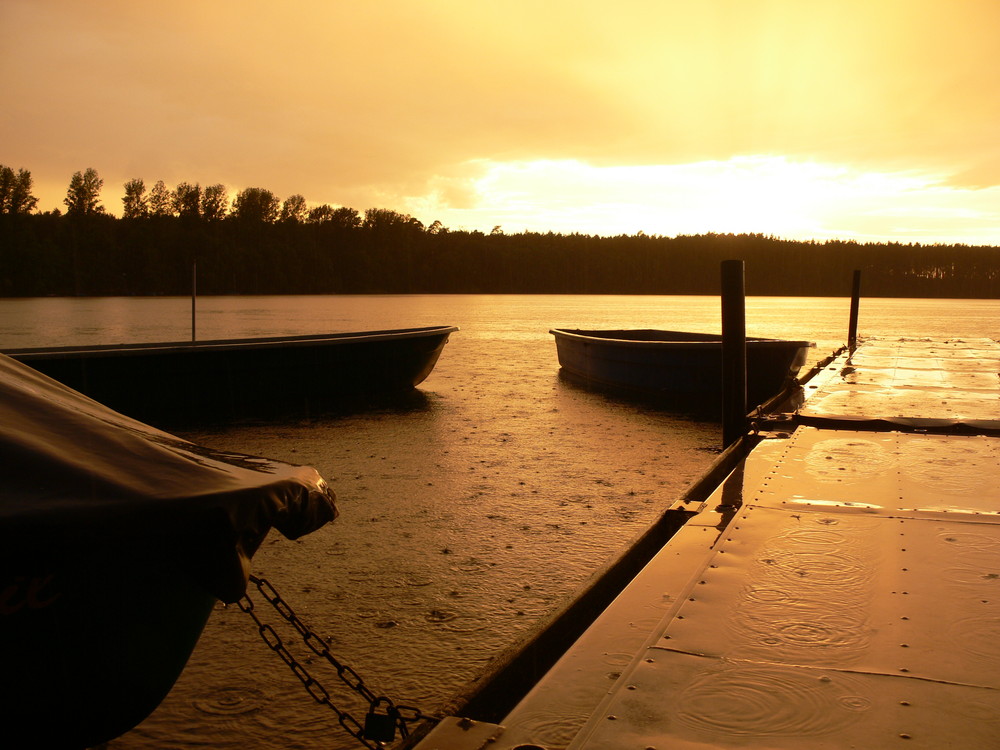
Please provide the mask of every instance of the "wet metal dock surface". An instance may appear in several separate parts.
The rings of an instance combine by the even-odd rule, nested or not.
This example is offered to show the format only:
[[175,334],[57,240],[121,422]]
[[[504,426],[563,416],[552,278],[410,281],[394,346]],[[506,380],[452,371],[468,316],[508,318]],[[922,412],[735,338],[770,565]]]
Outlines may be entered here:
[[958,342],[874,341],[828,365],[812,383],[793,432],[770,432],[707,500],[690,510],[698,511],[520,703],[497,726],[446,719],[418,746],[420,750],[521,749],[618,750],[924,748],[1000,748],[1000,345],[990,339]]
[[845,355],[833,363],[813,384],[812,393],[798,414],[805,423],[829,424],[841,421],[853,422],[858,426],[916,428],[978,432],[1000,429],[1000,345],[992,339],[970,339],[939,341],[905,340],[872,341],[862,346],[852,355]]

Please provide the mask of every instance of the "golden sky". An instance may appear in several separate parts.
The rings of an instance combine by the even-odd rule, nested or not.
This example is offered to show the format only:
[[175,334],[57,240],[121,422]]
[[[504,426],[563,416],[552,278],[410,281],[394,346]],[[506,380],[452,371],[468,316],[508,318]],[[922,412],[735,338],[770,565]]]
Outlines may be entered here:
[[0,0],[4,105],[0,109],[0,163],[32,171],[41,211],[61,207],[72,173],[93,166],[104,180],[103,205],[119,214],[124,181],[224,183],[232,194],[246,187],[266,187],[281,198],[300,192],[309,203],[388,208],[455,228],[670,235],[714,231],[752,231],[791,237],[1000,244],[1000,4],[995,0],[534,0],[313,0],[282,3],[235,0],[140,1]]

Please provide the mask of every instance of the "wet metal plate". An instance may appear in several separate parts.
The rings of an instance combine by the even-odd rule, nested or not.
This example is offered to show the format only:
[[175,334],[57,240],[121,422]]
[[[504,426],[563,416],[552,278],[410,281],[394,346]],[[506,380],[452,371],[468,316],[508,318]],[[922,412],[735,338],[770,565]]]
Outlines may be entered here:
[[728,663],[680,653],[669,653],[648,662],[613,707],[595,725],[592,733],[568,750],[820,750],[945,750],[984,750],[998,746],[1000,703],[996,690],[958,685],[938,684],[881,675],[859,675],[805,667]]
[[983,436],[943,435],[835,430],[800,427],[794,434],[755,493],[744,498],[745,502],[765,507],[791,509],[804,508],[820,509],[833,505],[844,506],[841,510],[915,517],[941,516],[976,522],[997,523],[1000,519],[1000,449],[996,438]]
[[807,420],[824,420],[884,421],[923,426],[962,424],[993,429],[1000,428],[1000,376],[1000,344],[990,338],[944,342],[912,340],[867,342],[851,355],[836,361],[836,376],[826,378],[820,387],[811,392],[799,415]]
[[1000,689],[1000,526],[946,521],[901,519],[811,511],[797,513],[751,508],[740,515],[688,598],[664,631],[657,647],[721,659],[816,667],[977,685]]
[[982,748],[998,746],[1000,734],[1000,526],[996,514],[997,451],[991,439],[847,432],[799,429],[756,492],[745,487],[746,507],[734,518],[681,603],[619,679],[616,688],[570,747],[574,750],[734,748],[784,750],[807,748]]

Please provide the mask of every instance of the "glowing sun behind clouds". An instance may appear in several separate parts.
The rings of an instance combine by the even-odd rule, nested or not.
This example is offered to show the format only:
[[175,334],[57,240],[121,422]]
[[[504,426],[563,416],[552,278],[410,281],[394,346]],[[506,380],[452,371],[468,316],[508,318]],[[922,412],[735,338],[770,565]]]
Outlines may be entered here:
[[32,171],[41,211],[60,207],[72,173],[93,166],[105,181],[104,205],[119,212],[123,184],[129,180],[225,184],[232,194],[247,187],[264,187],[282,198],[301,193],[309,203],[392,209],[453,228],[656,234],[758,232],[791,238],[831,238],[1000,244],[1000,4],[995,0],[619,0],[615,5],[588,0],[509,0],[501,4],[455,0],[381,0],[375,3],[174,0],[166,4],[64,0],[0,1],[0,26],[11,29],[0,55],[11,71],[0,125],[1,163]]
[[[643,232],[647,234],[760,233],[792,239],[831,239],[884,240],[887,236],[903,242],[963,242],[967,244],[995,244],[1000,237],[1000,189],[979,190],[947,186],[931,174],[862,172],[841,166],[769,156],[755,156],[677,165],[599,167],[572,160],[545,160],[505,163],[482,161],[469,165],[479,176],[463,179],[462,200],[451,201],[448,193],[437,191],[426,197],[408,199],[407,208],[419,216],[441,221],[446,227],[490,230],[490,222],[508,232],[533,231],[613,235]],[[451,183],[452,198],[456,193],[456,183]]]

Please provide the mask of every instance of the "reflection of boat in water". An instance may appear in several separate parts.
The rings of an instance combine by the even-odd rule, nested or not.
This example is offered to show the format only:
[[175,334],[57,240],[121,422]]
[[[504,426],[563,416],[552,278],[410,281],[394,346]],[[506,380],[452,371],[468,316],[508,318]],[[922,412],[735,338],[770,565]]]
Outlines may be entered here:
[[159,704],[181,672],[217,599],[231,603],[243,597],[251,558],[272,527],[291,539],[311,532],[337,516],[332,492],[314,469],[205,449],[125,417],[6,357],[0,359],[0,583],[0,746],[87,748],[120,735],[137,725]]
[[[559,363],[565,372],[586,384],[658,399],[688,408],[720,403],[722,390],[722,341],[719,335],[646,329],[608,330],[553,329]],[[746,347],[748,405],[753,408],[780,392],[805,362],[810,342],[755,338],[747,338]]]
[[153,423],[173,423],[210,418],[303,416],[348,403],[360,398],[405,392],[423,381],[432,371],[444,346],[455,327],[441,326],[392,330],[210,341],[22,349],[4,353],[124,414]]

